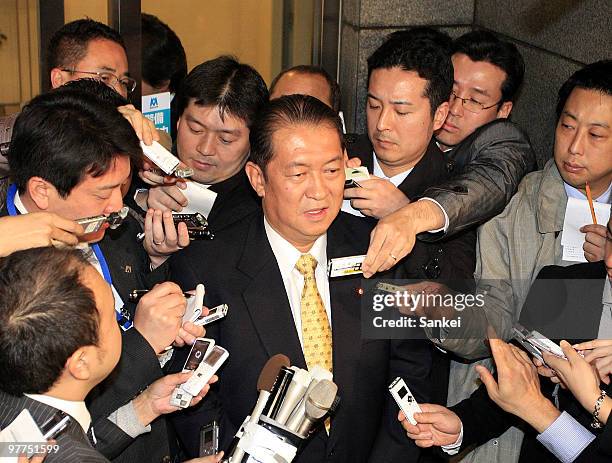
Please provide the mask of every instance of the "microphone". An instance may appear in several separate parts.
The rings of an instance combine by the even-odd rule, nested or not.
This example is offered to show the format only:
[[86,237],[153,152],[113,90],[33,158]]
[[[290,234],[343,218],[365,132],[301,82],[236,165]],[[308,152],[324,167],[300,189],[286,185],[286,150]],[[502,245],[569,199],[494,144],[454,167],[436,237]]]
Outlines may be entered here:
[[269,398],[263,410],[262,414],[272,419],[275,419],[287,390],[295,373],[292,369],[286,367],[282,367],[277,377]]
[[332,381],[333,377],[332,373],[328,370],[318,365],[314,365],[309,371],[312,377],[312,380],[301,400],[297,405],[284,425],[292,431],[296,432],[302,421],[305,411],[305,399],[310,393],[315,385],[320,381],[324,379]]
[[302,422],[297,430],[297,434],[301,435],[305,439],[315,423],[322,419],[328,412],[332,406],[336,398],[338,388],[336,384],[329,380],[323,379],[316,384],[312,389],[310,393],[305,399],[305,413]]
[[257,388],[259,392],[259,396],[256,404],[254,408],[249,421],[257,423],[262,412],[269,398],[277,377],[283,367],[286,368],[290,366],[290,361],[288,357],[282,354],[276,354],[267,361],[259,376],[257,384]]
[[[288,357],[282,354],[276,354],[267,361],[260,373],[257,384],[257,388],[259,395],[255,406],[247,422],[244,423],[243,428],[250,422],[257,423],[266,404],[269,398],[277,377],[279,375],[281,368],[289,367],[290,361]],[[234,445],[240,440],[237,433],[238,439],[234,438],[234,441],[228,450],[228,454],[233,462],[241,462],[245,453]]]
[[284,425],[292,412],[303,397],[312,379],[312,377],[308,371],[296,367],[292,367],[295,373],[291,382],[288,387],[285,395],[277,414],[274,418],[279,424]]

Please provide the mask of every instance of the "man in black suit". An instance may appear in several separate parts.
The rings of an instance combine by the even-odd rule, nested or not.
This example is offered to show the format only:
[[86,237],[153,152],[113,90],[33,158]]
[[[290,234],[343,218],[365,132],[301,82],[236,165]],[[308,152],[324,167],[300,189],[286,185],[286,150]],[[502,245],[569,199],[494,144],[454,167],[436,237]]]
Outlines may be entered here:
[[[453,72],[452,63],[446,50],[431,38],[409,37],[403,40],[389,40],[382,45],[368,58],[367,135],[362,135],[347,146],[349,158],[358,157],[372,175],[371,179],[358,182],[361,187],[346,189],[343,211],[377,220],[387,216],[411,201],[417,201],[427,188],[445,182],[449,177],[449,164],[432,138],[434,132],[442,126],[448,114],[448,98],[452,90]],[[445,279],[472,279],[475,265],[475,231],[471,229],[452,240],[431,244],[418,242],[409,256],[400,262],[406,278]]]
[[[106,103],[91,93],[72,88],[67,85],[35,98],[24,109],[15,123],[9,162],[16,183],[10,187],[6,206],[0,211],[2,215],[14,215],[43,211],[53,212],[70,220],[100,215],[107,215],[120,209],[122,205],[122,186],[129,181],[131,164],[138,165],[142,154],[137,137],[131,126],[111,104]],[[136,238],[139,225],[128,219],[119,229],[107,234],[104,227],[98,231],[81,237],[94,265],[113,289],[117,319],[122,327],[123,354],[113,374],[96,389],[90,404],[95,428],[104,427],[105,432],[97,432],[97,447],[109,457],[118,461],[151,457],[160,460],[170,452],[165,420],[160,418],[147,428],[152,419],[139,421],[136,397],[141,391],[163,375],[157,356],[175,341],[181,345],[204,333],[202,327],[181,326],[181,317],[185,309],[185,299],[177,285],[167,282],[157,285],[135,305],[128,303],[128,294],[133,289],[152,287],[151,279],[156,276],[151,270],[152,261]],[[120,419],[111,423],[107,418],[120,409],[129,413],[132,426]],[[132,321],[124,319],[127,311]]]
[[[344,182],[344,165],[341,124],[337,115],[325,104],[310,96],[290,95],[271,101],[262,111],[250,134],[251,160],[245,168],[251,184],[262,200],[263,211],[229,229],[217,240],[197,243],[174,257],[171,263],[172,278],[185,288],[199,281],[206,284],[208,306],[226,302],[230,308],[226,318],[210,326],[209,335],[230,352],[229,360],[220,371],[221,382],[215,396],[204,402],[199,412],[174,420],[189,450],[194,452],[197,428],[215,418],[221,422],[221,445],[225,448],[244,419],[251,411],[257,399],[256,382],[261,369],[271,355],[285,353],[296,366],[303,368],[317,364],[332,370],[341,398],[340,408],[332,418],[329,437],[323,428],[312,436],[294,462],[397,462],[415,461],[419,451],[406,443],[394,420],[397,409],[387,392],[387,385],[395,376],[403,376],[416,398],[428,396],[431,355],[430,346],[422,341],[360,340],[360,277],[329,278],[326,271],[328,259],[362,254],[367,247],[369,226],[364,221],[340,212]],[[319,320],[313,328],[312,311],[306,311],[304,297],[313,280],[316,284],[315,312]],[[315,331],[323,339],[316,347],[304,328]]]
[[86,434],[89,429],[91,418],[84,401],[88,393],[112,371],[119,359],[121,351],[120,330],[116,323],[112,291],[102,277],[80,252],[50,248],[39,248],[15,253],[0,260],[0,413],[0,429],[7,426],[26,408],[39,427],[60,411],[70,415],[71,421],[67,428],[56,437],[58,453],[50,452],[45,462],[108,462],[105,458],[93,448]]
[[[448,116],[435,134],[439,147],[447,152],[446,156],[454,162],[452,178],[428,188],[422,196],[431,200],[413,202],[385,217],[377,224],[364,266],[364,275],[389,268],[395,264],[390,254],[400,258],[411,252],[417,237],[422,240],[434,241],[483,223],[502,211],[516,191],[522,177],[535,168],[535,155],[526,134],[508,119],[523,80],[524,64],[522,57],[514,44],[502,41],[487,31],[476,31],[465,34],[454,41],[451,48],[454,71],[454,81],[449,100]],[[388,41],[410,40],[425,34],[422,27],[391,34]],[[428,37],[436,32],[428,31]]]
[[[268,92],[264,80],[255,69],[230,57],[222,56],[198,65],[188,74],[177,96],[177,110],[179,117],[177,124],[176,154],[182,162],[195,171],[191,179],[198,188],[205,187],[217,194],[210,212],[200,210],[207,218],[212,231],[216,233],[260,209],[260,202],[250,185],[243,169],[249,154],[249,132],[257,111],[268,99]],[[156,186],[149,189],[147,207],[162,210],[181,211],[190,205],[183,191],[188,188],[186,182],[181,180],[175,185]]]

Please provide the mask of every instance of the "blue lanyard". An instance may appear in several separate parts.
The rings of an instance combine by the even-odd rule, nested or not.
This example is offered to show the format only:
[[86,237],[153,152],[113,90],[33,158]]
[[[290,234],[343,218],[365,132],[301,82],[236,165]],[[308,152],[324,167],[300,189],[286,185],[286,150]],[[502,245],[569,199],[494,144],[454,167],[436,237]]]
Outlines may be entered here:
[[18,211],[16,209],[14,201],[16,196],[17,188],[16,184],[11,184],[8,189],[7,192],[7,206],[8,212],[10,216],[14,216],[18,215]]
[[[112,287],[112,279],[108,265],[104,256],[98,244],[92,244],[91,247],[100,265],[103,277],[108,284]],[[17,190],[16,184],[11,184],[7,191],[7,209],[10,216],[20,215],[15,206],[15,198]],[[130,319],[128,313],[122,309],[120,310],[116,310],[116,318],[121,328],[125,331],[132,327],[133,323]]]

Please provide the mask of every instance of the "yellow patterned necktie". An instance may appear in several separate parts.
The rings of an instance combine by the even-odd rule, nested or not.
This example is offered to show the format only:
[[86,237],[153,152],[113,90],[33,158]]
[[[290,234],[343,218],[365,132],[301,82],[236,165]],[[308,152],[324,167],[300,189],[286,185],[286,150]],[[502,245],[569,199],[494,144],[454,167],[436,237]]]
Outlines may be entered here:
[[[315,270],[318,261],[310,254],[303,254],[298,260],[295,267],[304,277],[304,285],[301,298],[301,312],[303,351],[306,362],[309,369],[316,364],[332,372],[332,334],[326,311],[321,297],[316,285]],[[331,424],[329,416],[325,421],[325,430],[329,436]]]
[[321,297],[316,285],[315,272],[317,261],[311,254],[304,254],[298,260],[295,267],[304,277],[304,285],[301,298],[301,312],[303,351],[306,362],[309,369],[316,364],[332,372],[332,334],[326,311]]

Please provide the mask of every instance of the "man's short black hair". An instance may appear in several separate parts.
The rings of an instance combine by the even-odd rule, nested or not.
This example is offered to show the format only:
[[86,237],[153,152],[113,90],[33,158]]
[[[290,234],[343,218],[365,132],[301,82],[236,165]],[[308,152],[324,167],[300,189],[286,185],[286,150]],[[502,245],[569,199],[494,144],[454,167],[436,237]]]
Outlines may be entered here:
[[179,38],[173,30],[155,16],[144,13],[141,16],[142,73],[143,79],[153,87],[159,87],[169,80],[169,92],[176,93],[187,73],[187,65],[186,54]]
[[457,38],[453,44],[453,54],[459,53],[467,55],[471,60],[476,62],[481,61],[487,62],[496,66],[505,72],[506,76],[501,88],[502,99],[500,105],[504,102],[516,100],[518,93],[523,81],[525,70],[525,66],[523,58],[515,45],[509,42],[501,40],[492,33],[487,31],[480,30],[467,33]]
[[452,90],[453,80],[453,69],[448,50],[446,50],[435,41],[415,34],[387,39],[368,59],[368,83],[373,71],[379,69],[389,69],[397,67],[405,71],[412,71],[417,73],[419,77],[427,81],[424,92],[430,103],[432,117],[440,105],[448,101]]
[[47,51],[47,55],[48,73],[54,68],[72,68],[86,56],[88,46],[91,40],[103,39],[118,43],[125,51],[125,44],[121,36],[118,32],[106,25],[97,21],[88,18],[73,21],[63,25],[60,29],[55,32],[50,41]]
[[612,95],[612,60],[601,60],[585,66],[576,72],[563,84],[558,93],[558,101],[556,109],[557,120],[559,119],[569,96],[576,87],[588,90],[594,90],[606,95]]
[[276,76],[272,82],[269,89],[269,93],[272,94],[277,83],[286,73],[293,72],[299,74],[317,75],[323,78],[327,82],[329,89],[329,97],[332,109],[338,113],[340,110],[341,97],[340,88],[336,80],[332,79],[328,72],[321,67],[312,65],[298,65],[283,71]]
[[7,393],[18,396],[24,393],[41,394],[47,392],[61,376],[68,358],[78,349],[84,346],[97,345],[99,340],[99,316],[93,292],[82,281],[82,272],[88,264],[81,251],[48,247],[16,252],[0,260],[0,389]]
[[273,134],[277,131],[284,128],[305,125],[317,127],[323,125],[333,129],[337,132],[343,151],[344,149],[344,140],[341,121],[337,112],[315,97],[298,94],[294,95],[287,95],[272,100],[264,106],[258,115],[250,132],[250,160],[261,168],[262,172],[266,175],[266,167],[274,155]]
[[[129,104],[129,101],[111,87],[98,80],[90,78],[83,78],[69,81],[62,85],[61,89],[66,90],[71,89],[88,93],[94,95],[99,99],[115,107],[123,106]],[[55,89],[51,91],[56,91],[59,89]]]
[[51,183],[62,197],[66,197],[88,174],[97,178],[107,172],[117,157],[127,156],[133,166],[139,166],[143,156],[138,138],[129,122],[119,113],[114,105],[103,101],[93,93],[77,89],[70,86],[62,86],[47,93],[37,96],[26,105],[15,122],[8,156],[11,175],[20,192],[24,192],[30,177],[40,177]]
[[439,30],[429,26],[416,26],[408,29],[396,31],[388,35],[385,41],[396,40],[409,40],[422,39],[431,40],[445,50],[450,56],[453,42],[449,35]]
[[269,96],[266,84],[262,77],[253,67],[239,62],[231,56],[221,56],[197,65],[185,79],[177,97],[177,110],[179,118],[192,99],[199,106],[207,106],[218,107],[222,119],[226,113],[234,117],[244,120],[246,125],[250,127],[258,110],[267,102]]

